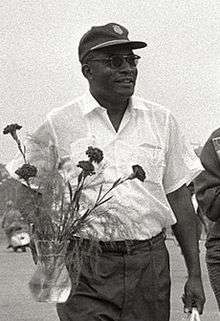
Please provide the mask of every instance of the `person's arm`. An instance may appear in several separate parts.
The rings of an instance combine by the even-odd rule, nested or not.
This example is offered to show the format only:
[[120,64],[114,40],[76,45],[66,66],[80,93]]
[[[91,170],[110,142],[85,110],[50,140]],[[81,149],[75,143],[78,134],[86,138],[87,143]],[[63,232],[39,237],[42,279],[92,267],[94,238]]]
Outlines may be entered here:
[[188,279],[185,285],[184,292],[184,301],[185,309],[188,309],[188,311],[192,311],[192,307],[196,306],[200,314],[203,312],[203,307],[205,302],[205,298],[204,291],[201,278],[201,271],[199,255],[199,248],[197,239],[196,234],[196,216],[193,205],[191,199],[190,193],[186,185],[184,185],[176,190],[166,195],[172,209],[177,219],[177,223],[171,227],[179,243],[185,260],[188,272]]
[[202,211],[209,219],[213,221],[217,221],[220,217],[220,161],[217,156],[212,140],[212,139],[216,137],[220,137],[220,128],[214,132],[212,134],[209,138],[204,146],[200,156],[201,161],[205,170],[196,178],[194,182],[196,195],[199,206]]

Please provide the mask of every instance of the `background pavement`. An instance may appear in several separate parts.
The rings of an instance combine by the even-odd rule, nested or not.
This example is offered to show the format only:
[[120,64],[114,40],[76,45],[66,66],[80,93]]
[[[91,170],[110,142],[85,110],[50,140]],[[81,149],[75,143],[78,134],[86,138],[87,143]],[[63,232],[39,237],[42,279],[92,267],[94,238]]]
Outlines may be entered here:
[[[51,304],[34,302],[31,296],[28,287],[28,282],[35,269],[30,252],[22,253],[21,252],[15,253],[11,250],[7,250],[5,241],[1,239],[0,248],[0,321],[59,321],[56,312],[55,305]],[[171,307],[172,305],[171,321],[180,321],[185,320],[181,298],[183,292],[183,288],[186,278],[186,270],[183,258],[181,254],[180,249],[172,239],[167,239],[167,245],[170,253],[172,282],[172,288]],[[203,316],[201,317],[201,321],[220,321],[220,316],[217,311],[217,305],[213,294],[209,284],[208,277],[204,260],[205,249],[203,240],[200,244],[201,252],[201,258],[205,291],[207,300]]]

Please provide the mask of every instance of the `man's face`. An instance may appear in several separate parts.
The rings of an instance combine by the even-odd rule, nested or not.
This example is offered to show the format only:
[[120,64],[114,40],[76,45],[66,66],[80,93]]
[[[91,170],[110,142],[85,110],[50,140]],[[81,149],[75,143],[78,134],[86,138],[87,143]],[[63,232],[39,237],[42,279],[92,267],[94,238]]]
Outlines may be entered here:
[[110,47],[107,49],[98,50],[94,52],[92,58],[88,62],[89,67],[90,65],[91,75],[89,80],[90,84],[90,88],[93,93],[95,93],[104,98],[128,98],[133,95],[137,76],[137,70],[136,66],[124,59],[122,65],[115,68],[110,61],[101,60],[97,61],[93,59],[104,59],[113,57],[114,55],[125,56],[134,55],[131,49],[127,48],[119,47]]

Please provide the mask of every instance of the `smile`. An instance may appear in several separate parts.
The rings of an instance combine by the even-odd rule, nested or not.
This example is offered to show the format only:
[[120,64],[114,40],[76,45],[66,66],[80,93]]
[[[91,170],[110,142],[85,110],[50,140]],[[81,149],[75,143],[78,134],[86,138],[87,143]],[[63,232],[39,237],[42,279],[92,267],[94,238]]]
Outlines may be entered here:
[[120,83],[133,84],[134,82],[134,80],[130,78],[125,78],[127,79],[120,79],[115,82]]

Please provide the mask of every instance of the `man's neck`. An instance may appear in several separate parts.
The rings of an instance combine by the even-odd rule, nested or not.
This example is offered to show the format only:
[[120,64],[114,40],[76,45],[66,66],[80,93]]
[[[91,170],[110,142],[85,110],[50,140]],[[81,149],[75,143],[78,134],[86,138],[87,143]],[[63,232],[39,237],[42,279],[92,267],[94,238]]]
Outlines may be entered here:
[[129,98],[125,97],[120,98],[116,97],[101,97],[91,92],[92,96],[97,100],[100,105],[101,106],[107,109],[108,114],[112,115],[115,114],[123,115],[127,107],[129,102]]
[[116,132],[118,131],[124,114],[128,105],[129,101],[129,98],[121,98],[117,99],[117,97],[101,97],[91,92],[92,96],[97,100],[99,104],[107,110],[107,113],[110,120]]

